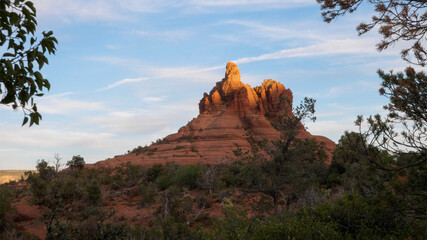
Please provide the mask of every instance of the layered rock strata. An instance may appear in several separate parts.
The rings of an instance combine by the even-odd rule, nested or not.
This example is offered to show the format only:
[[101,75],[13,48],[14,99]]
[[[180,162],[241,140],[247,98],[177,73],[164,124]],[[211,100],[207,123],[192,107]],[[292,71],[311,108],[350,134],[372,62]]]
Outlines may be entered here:
[[[191,121],[177,132],[166,137],[162,140],[147,147],[141,148],[137,151],[96,163],[95,166],[114,167],[128,162],[135,164],[148,166],[156,164],[165,164],[169,162],[175,162],[181,164],[192,164],[196,163],[211,164],[226,163],[242,156],[238,153],[246,153],[250,155],[255,143],[270,140],[277,140],[281,134],[272,125],[279,115],[292,115],[292,104],[293,98],[291,90],[285,88],[283,84],[273,80],[265,80],[261,86],[253,88],[241,82],[240,72],[235,63],[227,63],[225,76],[209,93],[205,93],[199,104],[199,116]],[[301,127],[298,138],[313,138],[324,144],[325,148],[330,160],[336,144],[325,137],[312,135]]]

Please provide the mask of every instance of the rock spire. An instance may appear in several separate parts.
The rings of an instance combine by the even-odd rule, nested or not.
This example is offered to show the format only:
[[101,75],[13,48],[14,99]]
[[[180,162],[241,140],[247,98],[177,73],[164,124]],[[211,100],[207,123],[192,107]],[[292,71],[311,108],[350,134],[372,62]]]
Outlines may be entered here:
[[[279,139],[281,133],[272,126],[279,115],[292,114],[292,102],[293,98],[291,90],[285,88],[283,84],[271,79],[264,80],[261,86],[253,88],[241,82],[240,72],[236,64],[229,62],[226,67],[225,77],[214,86],[210,93],[204,93],[199,105],[200,112],[198,116],[191,121],[185,126],[181,127],[177,133],[170,135],[148,147],[137,149],[133,152],[96,163],[95,166],[114,167],[127,162],[134,164],[149,166],[156,164],[165,164],[169,162],[175,162],[181,164],[192,164],[196,163],[209,164],[215,164],[228,162],[236,158],[235,150],[250,153],[256,146],[257,142],[273,141]],[[323,143],[330,160],[336,144],[325,137],[312,135],[301,127],[298,137],[313,139]],[[262,152],[268,159],[267,153]]]

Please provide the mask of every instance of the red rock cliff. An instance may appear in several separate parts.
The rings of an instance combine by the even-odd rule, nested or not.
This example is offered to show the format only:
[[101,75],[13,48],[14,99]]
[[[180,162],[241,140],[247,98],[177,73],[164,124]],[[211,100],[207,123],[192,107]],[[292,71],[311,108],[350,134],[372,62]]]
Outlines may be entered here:
[[[143,149],[137,154],[131,153],[96,163],[97,166],[116,166],[123,163],[129,162],[142,165],[164,164],[168,162],[175,162],[183,164],[201,163],[206,164],[212,164],[229,161],[236,158],[234,151],[239,148],[244,152],[250,152],[253,147],[254,141],[265,140],[277,140],[281,134],[270,124],[281,114],[292,114],[292,104],[293,98],[291,90],[285,88],[283,84],[270,79],[264,81],[261,86],[253,88],[242,83],[239,70],[235,63],[227,63],[225,76],[209,93],[205,93],[199,104],[200,115],[185,126],[179,129],[178,133],[167,136],[160,142]],[[330,159],[335,148],[335,143],[325,137],[313,136],[302,128],[298,136],[302,138],[313,138],[325,144],[325,148]]]

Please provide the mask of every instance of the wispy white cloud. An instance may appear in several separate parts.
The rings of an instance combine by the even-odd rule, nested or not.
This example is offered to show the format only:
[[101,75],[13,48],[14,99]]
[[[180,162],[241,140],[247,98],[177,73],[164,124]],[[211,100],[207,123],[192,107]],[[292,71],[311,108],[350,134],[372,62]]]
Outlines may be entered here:
[[151,73],[152,77],[133,78],[128,78],[112,83],[105,87],[96,91],[103,91],[118,87],[122,85],[150,80],[161,79],[166,79],[170,78],[177,79],[184,79],[194,81],[218,81],[217,75],[209,73],[216,70],[223,69],[225,65],[220,65],[222,66],[218,66],[203,68],[194,68],[188,67],[190,68],[185,67],[179,68],[155,68],[157,67],[148,68],[144,71]]
[[[378,54],[372,47],[372,39],[344,39],[342,40],[331,40],[323,43],[311,45],[304,47],[285,49],[278,51],[253,57],[246,57],[233,60],[236,64],[242,64],[261,61],[299,57],[310,57],[326,55],[351,54]],[[150,77],[134,78],[124,79],[108,85],[107,87],[100,89],[100,91],[108,90],[125,84],[157,79],[168,78],[181,78],[185,76],[186,79],[191,79],[195,80],[200,79],[198,74],[203,73],[203,76],[207,76],[205,73],[225,68],[224,67],[226,63],[216,66],[202,68],[190,67],[168,68],[146,68],[145,71],[152,75]],[[120,62],[120,60],[113,59],[113,61]]]
[[[18,127],[4,126],[0,127],[2,134],[0,141],[0,146],[21,146],[23,149],[33,147],[80,147],[84,146],[88,147],[101,148],[105,147],[104,143],[107,141],[112,141],[114,134],[103,132],[91,133],[80,131],[72,131],[53,129],[45,127],[39,126],[36,128],[24,128]],[[12,127],[13,131],[10,130]]]
[[124,20],[128,18],[127,15],[120,14],[120,8],[118,8],[113,5],[114,1],[94,0],[75,0],[71,1],[65,0],[34,0],[35,6],[38,11],[38,15],[43,18],[55,19],[67,22],[72,22],[76,20],[109,20],[113,21],[118,20]]
[[[82,122],[91,128],[96,128],[100,129],[104,132],[110,132],[118,134],[144,135],[164,132],[167,130],[174,129],[182,126],[178,124],[181,124],[194,117],[198,110],[197,101],[179,101],[171,103],[163,103],[151,108],[146,106],[145,108],[137,109],[129,109],[117,111],[111,111],[99,116],[90,116],[83,118]],[[152,97],[149,101],[160,101],[164,99],[161,97]]]
[[362,106],[347,105],[336,103],[331,103],[327,105],[329,106],[329,108],[335,109],[341,111],[345,111],[350,112],[354,114],[354,116],[362,114],[379,113],[384,112],[383,105],[378,104],[372,105],[360,105]]
[[48,96],[38,99],[38,108],[41,113],[54,114],[69,114],[73,112],[96,111],[104,110],[104,106],[102,102],[95,102],[78,100],[72,99],[65,96],[71,95],[76,93],[63,93],[61,94]]
[[315,1],[311,0],[189,0],[185,1],[182,1],[187,5],[203,6],[210,7],[216,7],[239,6],[251,6],[264,5],[274,7],[281,6],[285,7],[294,5],[311,4],[309,5],[315,4]]
[[105,21],[130,20],[138,13],[153,13],[162,12],[170,10],[178,10],[184,13],[189,13],[193,14],[199,12],[222,12],[225,10],[233,12],[248,11],[257,11],[275,8],[290,8],[300,6],[312,5],[316,4],[314,0],[183,0],[179,1],[167,0],[75,0],[71,1],[67,0],[34,0],[38,13],[43,17],[49,17],[66,21],[84,20],[82,21],[101,20]]
[[10,125],[0,125],[0,130],[2,133],[0,140],[0,169],[33,169],[38,159],[53,160],[54,153],[59,153],[64,161],[70,160],[72,156],[80,154],[84,157],[86,162],[92,163],[115,155],[123,153],[130,148],[135,147],[136,143],[142,141],[135,141],[135,138],[123,137],[107,132],[97,131],[99,132],[80,130],[75,130],[67,129],[66,124],[63,124],[58,127],[42,125],[35,127],[28,128],[14,124]]
[[[323,41],[334,38],[330,36],[326,36],[326,33],[317,31],[313,29],[309,28],[303,28],[293,25],[288,25],[281,23],[281,25],[268,24],[263,24],[255,21],[239,20],[234,19],[220,22],[219,24],[223,25],[236,25],[248,28],[249,29],[248,33],[259,38],[269,41],[275,41],[293,39],[297,38],[307,40],[319,40]],[[236,38],[231,38],[230,41],[236,41]],[[302,22],[297,25],[303,24]],[[304,23],[306,25],[310,24]]]
[[270,60],[287,58],[298,57],[308,57],[325,55],[348,54],[376,54],[376,50],[372,48],[372,39],[344,39],[342,40],[331,40],[323,43],[315,44],[309,46],[290,49],[285,49],[271,53],[265,54],[258,56],[254,57],[250,57],[240,58],[233,61],[238,64]]
[[105,130],[118,133],[146,134],[158,132],[165,128],[169,126],[169,120],[165,119],[160,116],[150,115],[145,115],[135,114],[123,115],[109,114],[109,116],[94,117],[90,117],[85,120],[87,124],[93,125]]
[[158,40],[169,41],[173,42],[180,41],[187,39],[193,35],[193,33],[189,31],[183,30],[166,30],[162,31],[151,32],[143,31],[133,31],[133,35],[134,34],[141,37],[149,38],[153,38]]
[[185,12],[203,12],[208,13],[220,11],[236,12],[247,11],[259,11],[269,9],[279,9],[299,7],[304,6],[314,5],[317,3],[313,0],[184,0],[180,2],[179,7]]
[[353,94],[351,93],[364,92],[369,92],[367,91],[377,92],[379,88],[380,87],[378,83],[363,81],[358,81],[356,82],[348,83],[343,85],[331,87],[325,92],[323,92],[315,94],[316,99],[317,98],[335,98],[339,96]]
[[338,141],[345,131],[356,131],[358,130],[356,126],[354,124],[354,119],[349,119],[345,120],[343,119],[338,119],[340,120],[318,121],[314,122],[309,122],[305,123],[305,125],[308,129],[308,130],[311,134],[316,135],[326,136],[332,140],[336,142],[338,142]]
[[153,102],[158,102],[162,101],[167,97],[144,97],[142,100],[142,101],[150,103]]
[[118,87],[119,86],[130,83],[133,83],[140,82],[152,79],[152,78],[147,77],[144,77],[140,78],[127,78],[113,83],[108,85],[104,88],[99,89],[96,91],[103,91]]

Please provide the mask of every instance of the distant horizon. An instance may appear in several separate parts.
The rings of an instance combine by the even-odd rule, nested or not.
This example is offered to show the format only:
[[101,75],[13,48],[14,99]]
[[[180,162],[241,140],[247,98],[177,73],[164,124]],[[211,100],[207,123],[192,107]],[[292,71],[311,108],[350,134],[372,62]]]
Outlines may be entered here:
[[118,4],[113,0],[97,1],[34,0],[37,9],[38,33],[52,29],[59,42],[56,56],[48,56],[49,64],[42,71],[53,87],[45,96],[34,99],[43,117],[40,126],[22,127],[23,113],[0,105],[0,112],[2,137],[0,141],[0,169],[34,169],[38,159],[52,161],[54,154],[59,154],[65,164],[74,155],[81,155],[88,164],[122,154],[138,146],[143,146],[175,132],[198,114],[198,104],[204,92],[209,92],[216,82],[224,78],[225,62],[236,61],[242,76],[242,82],[255,86],[260,85],[264,79],[274,79],[293,91],[295,105],[307,96],[316,99],[316,123],[306,123],[309,133],[325,136],[337,142],[345,130],[355,130],[354,121],[357,115],[385,114],[382,106],[387,103],[387,99],[378,95],[380,80],[376,73],[377,69],[401,71],[408,65],[400,57],[401,45],[397,45],[380,53],[375,48],[380,39],[375,30],[359,38],[355,29],[360,22],[370,16],[372,9],[361,8],[357,13],[347,15],[329,24],[322,21],[319,5],[313,0],[274,0],[265,2],[231,1],[182,1],[178,3],[167,1],[152,2],[123,0]]

